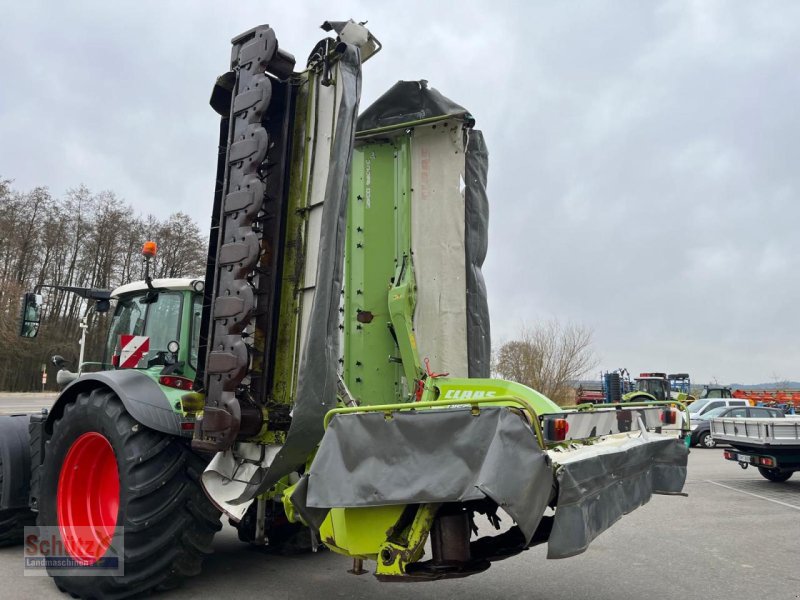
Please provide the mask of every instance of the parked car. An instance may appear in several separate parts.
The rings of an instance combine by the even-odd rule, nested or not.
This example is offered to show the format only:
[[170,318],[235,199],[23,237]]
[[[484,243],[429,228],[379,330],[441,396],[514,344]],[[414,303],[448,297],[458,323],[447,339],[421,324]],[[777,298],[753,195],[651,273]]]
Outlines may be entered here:
[[691,444],[695,446],[699,446],[707,448],[714,448],[717,444],[716,440],[710,435],[711,418],[720,417],[755,418],[777,418],[784,417],[784,413],[780,409],[764,407],[740,406],[720,406],[705,412],[698,416],[692,415],[691,426]]
[[746,399],[724,398],[700,395],[702,396],[688,406],[688,410],[693,421],[704,414],[716,408],[722,407],[751,406],[752,403]]

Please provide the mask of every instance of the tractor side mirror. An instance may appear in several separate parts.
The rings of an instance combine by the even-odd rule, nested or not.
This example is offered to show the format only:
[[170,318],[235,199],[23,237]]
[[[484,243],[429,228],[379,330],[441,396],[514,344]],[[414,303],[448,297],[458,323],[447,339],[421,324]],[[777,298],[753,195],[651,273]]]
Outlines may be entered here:
[[95,310],[98,313],[107,313],[110,309],[111,304],[109,299],[96,299]]
[[23,300],[21,319],[20,337],[33,338],[37,336],[41,319],[41,311],[43,300],[42,295],[33,293],[26,293]]

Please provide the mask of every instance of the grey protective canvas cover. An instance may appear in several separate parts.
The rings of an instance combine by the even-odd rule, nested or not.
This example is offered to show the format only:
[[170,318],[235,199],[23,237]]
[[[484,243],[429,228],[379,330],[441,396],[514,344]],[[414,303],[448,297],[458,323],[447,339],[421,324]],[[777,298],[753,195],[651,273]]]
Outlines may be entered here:
[[539,447],[531,429],[518,415],[500,407],[482,409],[477,417],[461,408],[398,412],[388,419],[380,412],[340,415],[333,418],[309,471],[302,479],[291,499],[306,522],[318,528],[331,508],[469,501],[487,497],[495,501],[516,521],[528,544],[553,494],[558,492],[554,523],[548,542],[548,558],[563,558],[584,552],[592,540],[626,514],[648,502],[653,494],[677,494],[685,483],[688,450],[682,440],[636,432],[623,441],[607,445],[600,443],[577,453],[556,454],[552,461]]
[[463,184],[465,172],[465,131],[463,122],[457,119],[446,119],[433,124],[416,126],[410,140],[411,194],[411,246],[416,285],[416,303],[414,315],[414,327],[419,357],[430,360],[430,364],[435,371],[446,372],[453,377],[467,377],[469,372],[467,320],[465,191]]
[[682,439],[652,437],[644,431],[636,437],[632,437],[620,446],[609,447],[595,446],[595,456],[584,456],[579,460],[565,459],[563,463],[558,463],[556,474],[559,492],[554,524],[548,543],[548,558],[564,558],[584,552],[591,541],[625,515],[648,502],[653,494],[679,494],[685,484],[688,449]]
[[299,511],[317,527],[331,507],[356,507],[466,501],[488,497],[496,502],[515,520],[528,541],[534,533],[553,491],[553,474],[547,454],[540,449],[533,431],[521,417],[508,409],[483,408],[477,416],[463,408],[400,412],[387,419],[379,412],[342,415],[333,418],[301,487],[291,498]]

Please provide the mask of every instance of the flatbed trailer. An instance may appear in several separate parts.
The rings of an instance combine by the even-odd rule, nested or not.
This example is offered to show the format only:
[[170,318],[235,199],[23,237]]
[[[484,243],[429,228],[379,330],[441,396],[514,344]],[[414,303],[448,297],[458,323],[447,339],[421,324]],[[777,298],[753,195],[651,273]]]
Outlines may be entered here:
[[735,461],[743,468],[756,467],[762,476],[773,482],[783,482],[789,479],[795,471],[800,471],[800,418],[789,417],[783,418],[746,419],[742,418],[724,418],[712,419],[711,432],[713,438],[731,445],[733,450],[725,450],[723,455],[726,460]]

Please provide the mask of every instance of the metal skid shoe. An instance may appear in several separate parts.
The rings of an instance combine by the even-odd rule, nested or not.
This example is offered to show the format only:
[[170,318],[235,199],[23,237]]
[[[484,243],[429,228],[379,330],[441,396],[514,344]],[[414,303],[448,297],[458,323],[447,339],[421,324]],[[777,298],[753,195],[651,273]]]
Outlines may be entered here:
[[[445,505],[429,504],[419,506],[408,530],[391,534],[385,544],[381,547],[377,560],[376,579],[387,582],[431,581],[465,577],[488,570],[491,562],[482,558],[471,558],[470,539],[471,528],[468,513],[459,505]],[[432,560],[416,563],[423,553],[429,530],[430,531]]]
[[[517,525],[502,533],[492,536],[487,536],[471,541],[470,537],[474,529],[469,509],[463,505],[446,505],[439,512],[434,520],[430,531],[432,559],[428,561],[412,563],[405,566],[405,575],[402,579],[414,581],[429,581],[465,577],[485,571],[490,567],[491,563],[515,556],[533,546],[546,542],[552,529],[553,517],[544,517],[532,538],[527,541]],[[486,515],[497,530],[500,522],[495,509]],[[386,581],[400,581],[400,577]]]

